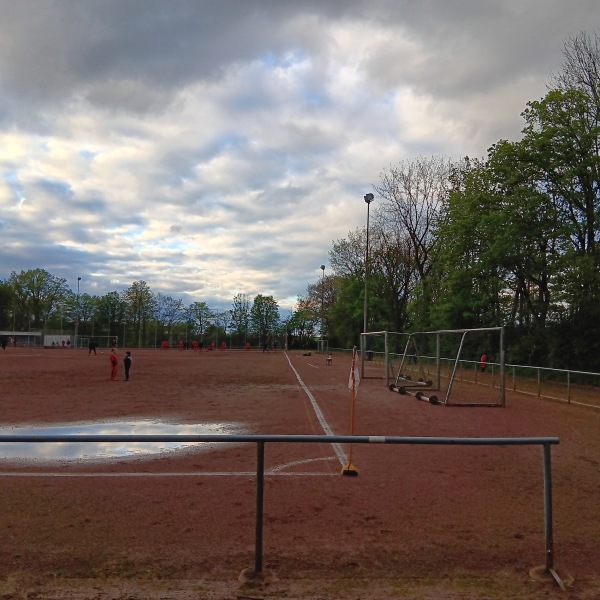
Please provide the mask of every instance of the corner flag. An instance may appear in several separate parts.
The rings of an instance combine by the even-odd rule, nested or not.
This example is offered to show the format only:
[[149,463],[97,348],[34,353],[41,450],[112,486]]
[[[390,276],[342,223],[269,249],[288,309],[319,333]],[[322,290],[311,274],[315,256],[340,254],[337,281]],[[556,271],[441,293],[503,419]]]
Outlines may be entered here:
[[348,384],[348,389],[352,391],[358,389],[360,382],[360,373],[359,366],[356,359],[357,351],[356,345],[355,347],[354,345],[353,350],[351,369]]

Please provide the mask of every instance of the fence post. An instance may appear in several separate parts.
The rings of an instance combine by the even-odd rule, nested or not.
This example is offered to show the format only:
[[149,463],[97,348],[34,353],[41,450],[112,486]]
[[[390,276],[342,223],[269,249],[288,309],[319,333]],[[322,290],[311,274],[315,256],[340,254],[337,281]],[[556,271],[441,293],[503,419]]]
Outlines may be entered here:
[[543,474],[544,496],[545,554],[545,567],[547,572],[554,567],[553,560],[554,556],[553,545],[553,530],[552,499],[551,457],[549,444],[543,444]]
[[256,489],[256,523],[255,546],[255,564],[254,568],[255,574],[261,573],[263,566],[263,517],[264,495],[264,453],[265,441],[257,441],[257,466]]
[[567,588],[554,568],[553,529],[552,498],[551,450],[550,443],[543,443],[543,469],[544,491],[545,550],[545,563],[544,567],[545,573],[551,575],[562,590],[566,592]]

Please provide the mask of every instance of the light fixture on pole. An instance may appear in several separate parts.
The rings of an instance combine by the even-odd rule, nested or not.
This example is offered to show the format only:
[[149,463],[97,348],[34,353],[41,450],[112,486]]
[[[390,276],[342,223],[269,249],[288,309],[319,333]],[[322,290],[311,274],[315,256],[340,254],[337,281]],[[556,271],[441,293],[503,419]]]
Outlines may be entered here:
[[325,265],[321,265],[320,267],[322,271],[321,290],[321,322],[320,327],[321,349],[321,353],[325,354],[324,353],[324,339],[323,335],[324,321],[324,277]]

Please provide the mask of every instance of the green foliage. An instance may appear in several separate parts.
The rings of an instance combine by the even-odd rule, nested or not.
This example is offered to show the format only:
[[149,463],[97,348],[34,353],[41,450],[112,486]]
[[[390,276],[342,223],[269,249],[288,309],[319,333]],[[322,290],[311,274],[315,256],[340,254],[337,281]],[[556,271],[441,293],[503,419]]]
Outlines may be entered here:
[[278,335],[280,322],[280,318],[279,309],[277,303],[272,296],[264,296],[259,294],[254,299],[250,312],[250,322],[253,332],[257,334],[259,340],[259,344],[263,344],[273,340],[274,337]]

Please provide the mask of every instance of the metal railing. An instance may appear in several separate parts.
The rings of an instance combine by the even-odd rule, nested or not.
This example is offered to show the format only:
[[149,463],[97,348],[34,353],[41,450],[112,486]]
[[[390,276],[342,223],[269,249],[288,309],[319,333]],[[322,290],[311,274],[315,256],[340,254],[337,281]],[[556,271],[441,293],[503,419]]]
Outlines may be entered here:
[[552,496],[551,445],[560,443],[558,437],[490,438],[428,437],[349,436],[313,435],[181,435],[33,435],[22,434],[18,435],[0,435],[0,443],[159,443],[163,442],[208,443],[220,442],[227,443],[254,443],[257,447],[255,541],[254,571],[246,570],[248,576],[260,576],[263,571],[263,524],[265,461],[265,444],[270,443],[368,444],[425,445],[508,446],[539,445],[543,446],[543,482],[545,549],[544,571],[552,575],[556,582],[564,589],[564,585],[554,568]]

